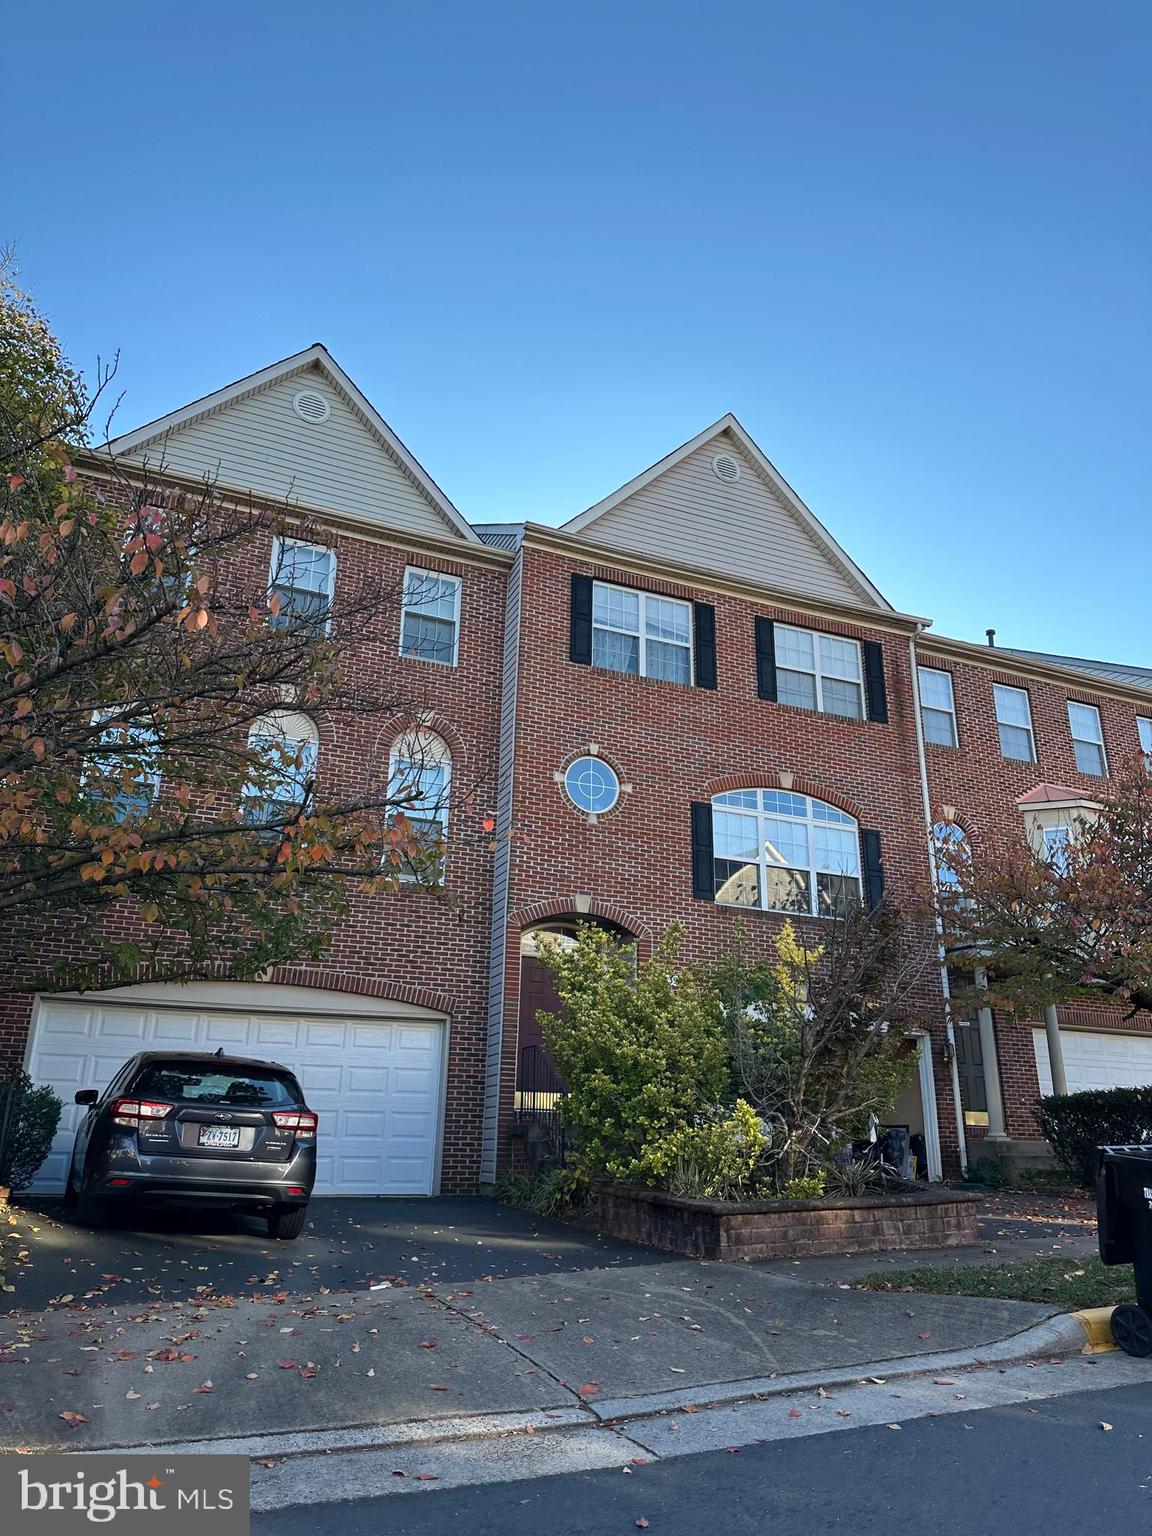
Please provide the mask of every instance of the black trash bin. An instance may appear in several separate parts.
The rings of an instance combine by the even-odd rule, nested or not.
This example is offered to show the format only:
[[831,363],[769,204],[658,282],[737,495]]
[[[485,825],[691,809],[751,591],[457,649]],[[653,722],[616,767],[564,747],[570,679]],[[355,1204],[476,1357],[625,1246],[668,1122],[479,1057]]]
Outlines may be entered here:
[[1096,1186],[1099,1252],[1104,1265],[1133,1264],[1137,1303],[1117,1305],[1111,1317],[1111,1330],[1115,1343],[1128,1354],[1144,1357],[1152,1354],[1152,1145],[1105,1146],[1099,1149]]

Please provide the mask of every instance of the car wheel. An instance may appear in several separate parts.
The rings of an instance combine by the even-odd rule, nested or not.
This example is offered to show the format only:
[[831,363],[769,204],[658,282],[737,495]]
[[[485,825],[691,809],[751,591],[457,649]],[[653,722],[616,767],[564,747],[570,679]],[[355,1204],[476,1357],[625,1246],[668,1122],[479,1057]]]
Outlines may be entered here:
[[268,1217],[269,1234],[274,1240],[291,1240],[299,1237],[304,1227],[307,1215],[307,1206],[280,1209]]
[[109,1216],[108,1203],[106,1199],[85,1193],[81,1190],[76,1193],[74,1198],[73,1213],[74,1219],[81,1225],[96,1228],[102,1227],[108,1224]]

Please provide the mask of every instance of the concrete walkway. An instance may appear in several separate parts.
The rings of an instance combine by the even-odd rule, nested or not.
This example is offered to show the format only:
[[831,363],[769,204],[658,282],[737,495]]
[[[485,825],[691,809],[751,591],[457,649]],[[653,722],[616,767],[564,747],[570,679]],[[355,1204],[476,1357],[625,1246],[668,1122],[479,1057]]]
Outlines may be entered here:
[[60,1305],[45,1313],[0,1319],[0,1449],[122,1446],[525,1413],[544,1425],[584,1405],[699,1393],[704,1401],[723,1383],[784,1381],[795,1374],[862,1368],[874,1361],[981,1348],[1051,1316],[1050,1307],[973,1298],[863,1293],[738,1266],[674,1261],[429,1287],[297,1296],[284,1292],[193,1305],[168,1301],[128,1307]]

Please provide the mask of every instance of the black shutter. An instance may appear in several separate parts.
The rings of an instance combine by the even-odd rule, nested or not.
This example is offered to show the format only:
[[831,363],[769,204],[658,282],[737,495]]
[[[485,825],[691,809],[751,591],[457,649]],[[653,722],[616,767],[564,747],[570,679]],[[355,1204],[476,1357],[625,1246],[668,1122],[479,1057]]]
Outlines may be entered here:
[[888,714],[885,680],[883,649],[880,643],[875,641],[864,641],[862,645],[868,720],[887,724]]
[[715,888],[713,845],[712,809],[710,802],[692,802],[691,807],[691,837],[693,897],[705,900],[714,900]]
[[863,879],[866,908],[869,913],[874,912],[882,902],[884,894],[884,877],[881,850],[880,834],[874,830],[861,829],[861,836],[863,863]]
[[717,686],[715,630],[715,610],[712,605],[698,602],[693,605],[694,610],[693,619],[695,686],[714,690]]
[[574,573],[571,578],[570,641],[570,661],[589,666],[592,660],[592,595],[593,583],[592,578]]
[[755,634],[757,677],[757,690],[759,698],[777,701],[777,676],[773,620],[757,616],[755,623]]

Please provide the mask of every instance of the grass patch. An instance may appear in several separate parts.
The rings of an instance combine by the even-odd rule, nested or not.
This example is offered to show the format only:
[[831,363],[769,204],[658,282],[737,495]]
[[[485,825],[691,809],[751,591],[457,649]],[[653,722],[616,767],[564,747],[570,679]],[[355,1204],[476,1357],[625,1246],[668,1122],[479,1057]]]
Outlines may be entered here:
[[1053,1304],[1069,1311],[1135,1301],[1133,1274],[1130,1266],[1105,1267],[1097,1256],[1083,1259],[1041,1258],[1025,1262],[941,1269],[908,1269],[868,1275],[855,1282],[859,1288],[987,1297]]

